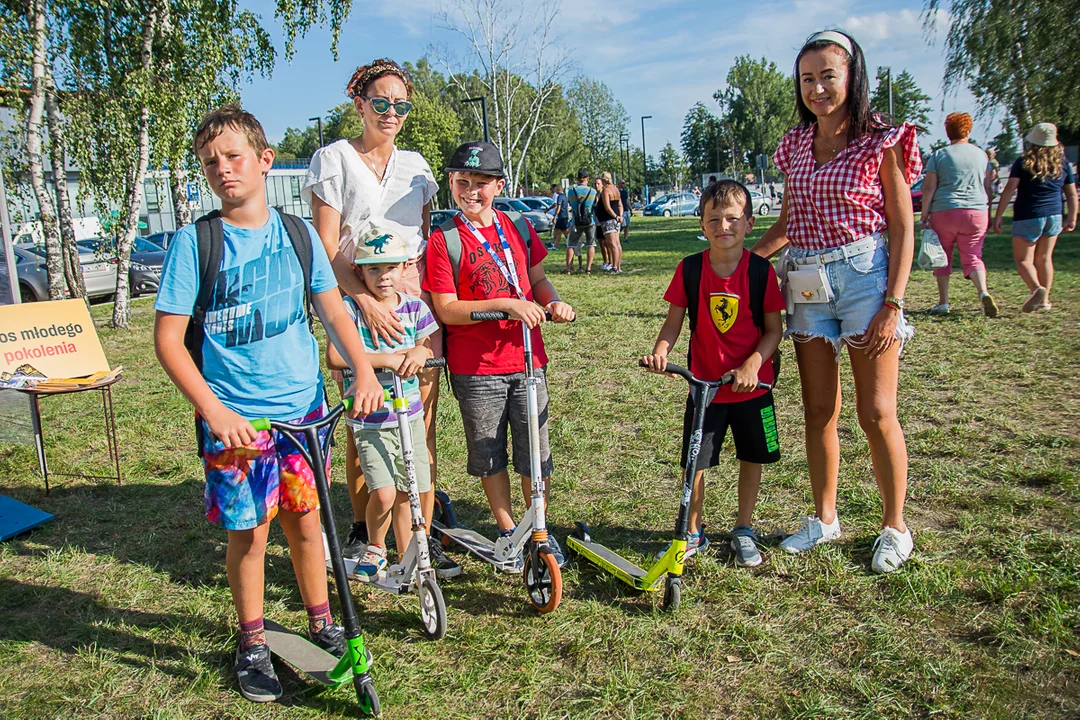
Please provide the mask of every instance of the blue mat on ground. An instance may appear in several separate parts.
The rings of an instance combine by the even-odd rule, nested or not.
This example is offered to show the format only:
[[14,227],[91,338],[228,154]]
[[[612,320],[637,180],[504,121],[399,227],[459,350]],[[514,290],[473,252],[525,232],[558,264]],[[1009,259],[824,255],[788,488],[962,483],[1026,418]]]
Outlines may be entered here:
[[29,530],[53,519],[53,515],[0,494],[0,542],[5,541]]

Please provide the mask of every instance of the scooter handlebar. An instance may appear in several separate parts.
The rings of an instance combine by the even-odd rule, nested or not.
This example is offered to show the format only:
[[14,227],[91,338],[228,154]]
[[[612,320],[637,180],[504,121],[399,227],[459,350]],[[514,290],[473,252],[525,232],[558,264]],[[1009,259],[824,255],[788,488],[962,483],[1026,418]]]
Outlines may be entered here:
[[[510,314],[504,311],[476,311],[470,313],[470,319],[475,322],[494,321],[504,321],[513,319]],[[552,315],[545,311],[545,316],[548,321],[552,321]]]
[[[699,379],[693,376],[689,370],[673,363],[667,363],[664,372],[672,374],[681,377],[691,384],[711,385],[718,387],[732,384],[734,380],[734,376],[730,374],[726,374],[717,381],[707,381]],[[772,384],[758,382],[756,389],[761,390],[772,390]],[[638,362],[639,367],[647,368],[649,367],[644,361],[640,360]]]

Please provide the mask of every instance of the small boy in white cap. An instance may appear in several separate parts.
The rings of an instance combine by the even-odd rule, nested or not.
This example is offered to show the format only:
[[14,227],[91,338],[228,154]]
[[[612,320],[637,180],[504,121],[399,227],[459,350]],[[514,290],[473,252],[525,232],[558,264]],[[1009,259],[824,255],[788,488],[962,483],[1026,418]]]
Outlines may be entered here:
[[[344,299],[346,309],[355,323],[371,362],[384,388],[392,388],[392,379],[386,371],[394,372],[403,379],[403,390],[409,402],[409,417],[402,420],[411,423],[413,437],[425,438],[424,418],[417,374],[433,354],[429,339],[439,328],[428,306],[419,298],[399,291],[408,251],[403,239],[390,230],[374,227],[358,239],[354,270],[374,298],[396,313],[404,327],[402,340],[389,346],[384,339],[376,344],[355,302],[349,296]],[[366,515],[369,542],[354,571],[357,580],[368,581],[384,577],[387,565],[386,536],[392,520],[399,556],[403,556],[411,535],[411,521],[402,450],[397,429],[398,417],[389,404],[381,410],[365,417],[347,421],[352,429],[362,470],[369,493]],[[415,472],[424,518],[431,518],[434,500],[427,452],[414,453]],[[334,369],[347,369],[334,345],[328,345],[328,365]]]

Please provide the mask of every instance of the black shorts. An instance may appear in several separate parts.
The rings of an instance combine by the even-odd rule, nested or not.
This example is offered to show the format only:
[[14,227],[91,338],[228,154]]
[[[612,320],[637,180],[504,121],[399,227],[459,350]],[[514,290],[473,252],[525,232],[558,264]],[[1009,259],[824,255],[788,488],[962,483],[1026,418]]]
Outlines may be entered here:
[[[777,462],[780,456],[773,396],[770,390],[762,396],[741,402],[727,403],[712,403],[706,411],[700,449],[695,466],[696,471],[716,466],[729,426],[734,440],[737,459],[750,463],[769,464]],[[685,468],[694,414],[694,407],[688,395],[684,418],[683,441],[680,465]]]
[[554,228],[561,231],[566,231],[569,227],[569,218],[558,218],[555,222]]

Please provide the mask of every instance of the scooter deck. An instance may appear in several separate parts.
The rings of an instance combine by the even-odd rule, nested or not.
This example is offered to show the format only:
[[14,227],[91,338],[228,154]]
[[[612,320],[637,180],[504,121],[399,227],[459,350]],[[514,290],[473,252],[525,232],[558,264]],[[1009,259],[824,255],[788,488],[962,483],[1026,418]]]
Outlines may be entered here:
[[440,523],[433,521],[432,526],[468,551],[493,564],[498,564],[494,556],[494,543],[486,537],[473,530],[459,526],[451,528],[445,526]]
[[604,546],[594,542],[587,542],[572,536],[567,541],[568,547],[638,590],[645,591],[653,590],[662,585],[659,583],[646,587],[643,581],[648,572]]
[[339,661],[336,657],[297,634],[270,620],[264,620],[265,634],[272,653],[285,661],[291,666],[325,686],[333,686],[337,684],[330,679],[329,674]]

